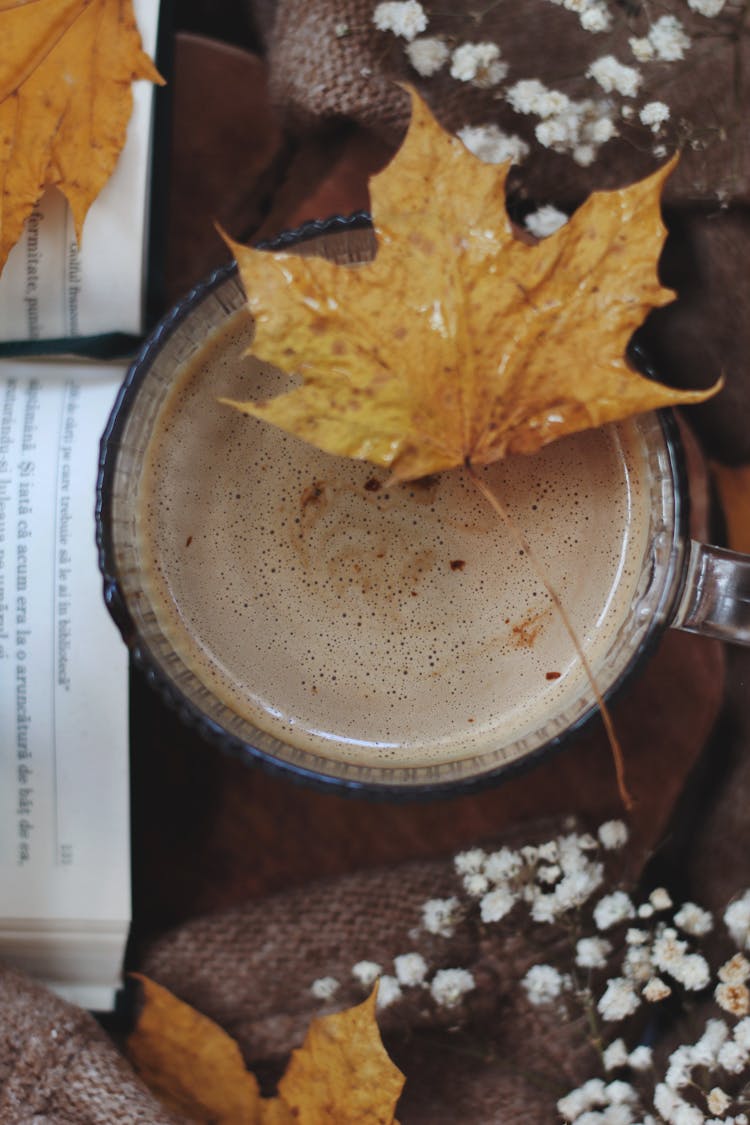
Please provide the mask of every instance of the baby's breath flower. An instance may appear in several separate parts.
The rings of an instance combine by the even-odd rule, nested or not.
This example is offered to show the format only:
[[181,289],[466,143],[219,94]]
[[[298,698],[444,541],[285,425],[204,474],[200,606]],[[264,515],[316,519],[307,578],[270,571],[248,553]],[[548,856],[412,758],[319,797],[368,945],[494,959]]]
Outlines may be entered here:
[[654,59],[656,53],[653,45],[648,37],[638,38],[632,36],[629,40],[630,47],[636,59],[640,62],[646,62]]
[[[519,854],[506,847],[502,847],[501,849],[488,855],[484,865],[484,874],[493,882],[499,883],[512,878],[521,870],[523,862]],[[461,139],[471,150],[475,151],[467,140],[465,135],[472,131],[467,127],[458,134]],[[483,127],[489,133],[493,126],[487,126]]]
[[710,1112],[715,1115],[722,1116],[731,1104],[731,1098],[719,1087],[713,1087],[709,1092],[707,1096],[707,1106]]
[[570,1122],[578,1121],[582,1114],[588,1110],[592,1103],[589,1097],[585,1092],[583,1088],[578,1088],[570,1092],[562,1098],[558,1100],[556,1108],[565,1121]]
[[612,946],[606,939],[598,937],[585,937],[578,940],[576,947],[575,962],[579,967],[595,969],[605,967],[607,956],[612,952]]
[[691,42],[680,21],[674,15],[664,15],[655,21],[651,27],[648,36],[658,58],[663,61],[676,61],[684,58],[685,51],[689,49]]
[[364,960],[355,964],[352,968],[352,974],[355,978],[363,987],[367,988],[373,985],[382,972],[382,966],[373,961]]
[[703,1033],[691,1049],[691,1055],[695,1065],[711,1068],[716,1062],[719,1051],[729,1035],[729,1028],[723,1019],[709,1019],[706,1024]]
[[635,1012],[639,1006],[640,1002],[635,992],[632,982],[622,977],[617,977],[609,980],[604,993],[597,1003],[597,1009],[604,1019],[608,1021],[620,1021]]
[[432,899],[423,904],[422,909],[423,927],[430,933],[445,937],[452,937],[459,912],[459,901],[455,896],[447,899]]
[[692,1047],[683,1044],[675,1050],[669,1057],[668,1066],[665,1077],[665,1084],[671,1089],[675,1091],[689,1085],[691,1081],[692,1070],[695,1064]]
[[644,903],[639,905],[637,912],[638,917],[642,919],[647,919],[652,917],[654,913],[654,907],[649,903]]
[[666,927],[653,943],[652,952],[652,958],[655,965],[661,970],[672,972],[676,964],[685,956],[688,944],[677,937],[677,933],[672,927]]
[[750,948],[750,891],[745,891],[742,897],[729,904],[724,913],[723,918],[732,938],[740,949]]
[[638,1095],[636,1091],[630,1083],[620,1080],[614,1080],[605,1086],[605,1095],[610,1105],[618,1105],[637,1100]]
[[[482,126],[467,126],[458,131],[458,136],[469,150],[485,163],[497,164],[509,161],[519,165],[530,151],[528,144],[515,134],[505,134],[495,123]],[[506,874],[497,871],[490,856],[484,872],[494,881],[498,878],[504,878]],[[516,853],[507,853],[515,856]]]
[[646,984],[642,993],[643,997],[650,1003],[657,1003],[667,998],[671,995],[671,988],[662,980],[658,977],[651,977]]
[[489,881],[486,876],[477,871],[464,876],[462,883],[464,889],[469,896],[475,898],[481,898],[489,888]]
[[634,909],[632,901],[626,893],[621,891],[616,891],[602,897],[594,908],[594,920],[598,930],[605,930],[634,916]]
[[425,30],[428,22],[427,17],[420,3],[415,0],[387,0],[376,6],[373,15],[373,23],[378,30],[389,31],[409,41]]
[[593,163],[596,158],[596,151],[593,145],[587,144],[575,146],[572,154],[575,163],[582,167],[588,167]]
[[724,982],[731,983],[744,983],[750,976],[750,963],[741,953],[737,953],[728,961],[721,966],[718,972],[719,979]]
[[693,902],[685,902],[674,915],[673,922],[684,932],[695,937],[703,937],[713,929],[713,915]]
[[643,78],[636,69],[621,63],[612,56],[608,55],[595,60],[586,71],[586,76],[595,80],[606,93],[616,92],[626,97],[634,97],[637,93]]
[[[539,882],[549,884],[554,884],[562,874],[561,869],[558,864],[544,864],[537,869],[537,878]],[[563,216],[563,221],[567,221],[567,216]],[[528,222],[526,222],[527,227],[528,229]]]
[[538,846],[534,845],[525,845],[520,850],[523,861],[529,866],[533,866],[538,862],[539,854]]
[[727,1041],[721,1048],[718,1053],[717,1059],[718,1065],[731,1074],[741,1074],[750,1061],[750,1054],[740,1044],[735,1041]]
[[604,878],[604,870],[601,864],[587,864],[577,871],[566,872],[563,878],[556,886],[554,892],[555,897],[563,910],[567,910],[584,904],[601,885]]
[[427,964],[422,955],[416,952],[412,952],[394,957],[394,967],[397,980],[402,985],[412,987],[422,984],[427,972]]
[[597,841],[590,833],[584,833],[578,837],[578,842],[579,846],[582,851],[592,851],[596,850],[598,846]]
[[467,82],[479,88],[489,88],[498,84],[505,78],[508,68],[506,64],[500,61],[500,50],[496,44],[488,42],[463,44],[452,51],[450,76],[462,82]]
[[350,33],[350,27],[346,22],[342,21],[336,23],[334,27],[334,35],[338,38],[346,38]]
[[385,974],[379,978],[378,990],[376,1004],[377,1008],[385,1008],[390,1006],[402,998],[402,992],[398,980],[394,976]]
[[449,47],[438,37],[421,37],[415,39],[406,46],[406,54],[413,68],[423,77],[430,77],[439,71],[446,63],[450,54]]
[[315,980],[310,987],[310,990],[316,999],[324,1001],[331,999],[339,989],[340,985],[336,979],[330,976],[326,976]]
[[541,923],[553,923],[557,918],[561,910],[559,902],[555,894],[545,893],[537,890],[532,899],[530,913],[533,921]]
[[486,858],[486,854],[484,850],[480,848],[474,848],[458,853],[454,858],[454,867],[458,874],[463,875],[481,872]]
[[734,1040],[740,1048],[750,1053],[750,1018],[744,1018],[734,1027]]
[[653,1061],[653,1053],[650,1047],[643,1045],[638,1045],[628,1056],[627,1063],[634,1071],[644,1071],[651,1068]]
[[475,988],[475,981],[473,975],[467,970],[459,968],[456,969],[442,969],[437,972],[430,985],[430,990],[434,1000],[439,1006],[450,1008],[457,1006],[465,994]]
[[687,0],[688,7],[707,18],[713,18],[720,14],[724,7],[726,0]]
[[482,922],[489,923],[499,921],[508,914],[515,904],[516,896],[506,887],[499,887],[483,896],[480,903],[480,911]]
[[707,961],[701,954],[691,953],[681,958],[673,965],[668,970],[673,977],[686,989],[690,991],[698,991],[706,987],[710,980],[710,971]]
[[670,116],[670,111],[668,106],[664,103],[660,101],[652,101],[643,106],[639,112],[639,118],[642,124],[646,125],[654,132],[658,132],[664,122],[668,120]]
[[540,845],[538,849],[538,857],[541,862],[550,863],[555,863],[559,856],[559,847],[556,840],[551,840]]
[[[531,232],[537,239],[545,239],[563,226],[568,222],[568,215],[550,204],[546,204],[530,214],[523,220],[527,231]],[[557,875],[549,882],[554,882],[560,873],[560,868],[557,863],[552,867],[541,868],[545,871],[557,871]],[[538,874],[541,880],[542,871]]]
[[546,91],[546,87],[537,79],[523,79],[507,89],[505,93],[505,99],[516,113],[526,114],[535,112],[536,101],[540,94]]
[[718,984],[714,992],[714,997],[721,1008],[736,1016],[745,1017],[750,1011],[750,992],[745,984],[737,983],[723,983]]
[[636,946],[645,944],[648,939],[649,934],[645,931],[635,927],[631,927],[626,931],[625,940],[628,945],[636,945]]
[[602,1058],[605,1071],[609,1071],[628,1065],[628,1052],[623,1038],[618,1038],[608,1045],[603,1053]]
[[649,896],[649,901],[657,912],[668,910],[673,906],[673,902],[667,890],[663,887],[658,887],[653,890]]
[[561,994],[563,987],[563,978],[557,969],[550,965],[539,964],[531,967],[522,979],[521,983],[525,990],[530,1003],[536,1006],[550,1003]]
[[603,847],[608,850],[617,850],[623,847],[627,842],[629,835],[627,826],[621,819],[615,819],[602,823],[598,830],[598,837]]
[[583,29],[590,32],[595,33],[604,32],[610,29],[611,25],[611,17],[609,12],[605,5],[601,3],[591,2],[584,7],[580,14],[580,22]]
[[654,968],[650,954],[650,947],[642,945],[630,945],[627,950],[622,965],[623,975],[636,983],[642,984],[648,981],[653,974]]

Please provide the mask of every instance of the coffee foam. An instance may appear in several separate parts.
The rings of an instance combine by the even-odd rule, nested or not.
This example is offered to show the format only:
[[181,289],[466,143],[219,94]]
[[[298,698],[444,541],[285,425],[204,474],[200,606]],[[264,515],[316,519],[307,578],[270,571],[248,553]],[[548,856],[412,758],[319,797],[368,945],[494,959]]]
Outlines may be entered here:
[[[248,318],[241,312],[178,378],[161,412],[147,455],[140,500],[139,537],[148,589],[160,624],[186,665],[232,710],[280,740],[329,758],[361,764],[422,766],[467,757],[508,744],[541,726],[588,686],[575,650],[543,584],[509,532],[461,470],[406,485],[389,486],[386,474],[364,463],[336,458],[217,402],[218,397],[264,398],[289,388],[287,377],[243,355],[250,337]],[[596,667],[628,613],[644,555],[649,519],[636,429],[629,423],[560,440],[532,457],[514,457],[483,470],[485,477],[523,532],[564,603],[592,666]]]

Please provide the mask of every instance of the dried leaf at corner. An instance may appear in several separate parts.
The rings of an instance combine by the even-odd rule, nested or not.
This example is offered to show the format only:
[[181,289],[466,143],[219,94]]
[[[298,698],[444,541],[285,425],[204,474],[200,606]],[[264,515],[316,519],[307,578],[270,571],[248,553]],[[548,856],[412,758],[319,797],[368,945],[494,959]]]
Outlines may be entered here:
[[247,1071],[238,1046],[232,1038],[212,1021],[145,976],[135,974],[142,987],[142,1005],[135,1029],[126,1041],[128,1056],[143,1080],[163,1103],[195,1122],[210,1122],[216,1125],[287,1125],[283,1117],[276,1120],[263,1118],[258,1083],[253,1075]]
[[279,1084],[279,1095],[299,1125],[321,1125],[325,1122],[333,1122],[337,1125],[394,1125],[395,1107],[404,1086],[404,1077],[389,1057],[382,1044],[375,1015],[376,989],[364,1003],[348,1010],[315,1020],[310,1027],[302,1047],[293,1053],[286,1072]]
[[377,254],[371,263],[349,266],[283,252],[260,251],[232,243],[255,326],[252,353],[302,381],[301,386],[265,402],[232,402],[242,412],[265,419],[329,452],[367,460],[390,469],[395,480],[415,478],[464,464],[485,465],[512,453],[532,452],[558,437],[663,406],[702,401],[714,391],[676,391],[640,376],[626,362],[627,341],[651,309],[671,301],[675,294],[659,285],[657,266],[665,235],[660,208],[661,187],[672,165],[623,190],[594,193],[557,232],[533,246],[516,237],[505,208],[505,183],[509,167],[484,164],[438,125],[423,102],[412,93],[412,119],[403,145],[387,168],[370,181]]
[[123,146],[132,108],[131,82],[140,78],[161,84],[163,80],[142,48],[130,0],[30,0],[0,8],[0,265],[2,270],[9,252],[21,234],[24,222],[48,186],[58,187],[71,206],[79,242],[87,210],[109,178]]

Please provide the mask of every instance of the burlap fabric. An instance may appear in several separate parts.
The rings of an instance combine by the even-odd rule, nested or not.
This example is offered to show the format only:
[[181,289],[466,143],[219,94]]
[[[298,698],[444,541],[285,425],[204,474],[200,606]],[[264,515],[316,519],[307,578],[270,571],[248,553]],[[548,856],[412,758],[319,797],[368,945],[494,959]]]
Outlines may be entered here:
[[[352,981],[351,968],[358,959],[376,959],[387,968],[395,956],[418,947],[433,967],[469,967],[478,983],[474,997],[456,1009],[440,1010],[425,997],[384,1010],[379,1021],[392,1056],[410,1076],[402,1120],[417,1124],[467,1119],[480,1125],[501,1121],[510,1125],[540,1125],[553,1119],[555,1099],[590,1073],[595,1061],[582,1019],[568,1023],[561,1034],[555,1012],[529,1005],[518,982],[534,961],[554,961],[566,937],[558,927],[537,927],[535,941],[529,942],[528,927],[496,926],[489,937],[482,927],[459,925],[451,938],[419,933],[423,901],[456,893],[459,884],[451,862],[418,862],[311,884],[196,921],[160,938],[144,955],[142,970],[217,1021],[237,1039],[247,1060],[261,1077],[275,1078],[315,1015],[361,1001],[365,992]],[[164,1125],[179,1121],[156,1104],[90,1016],[50,996],[16,972],[0,970],[0,1007],[4,1013],[0,1042],[0,1122],[93,1125],[104,1121]],[[540,841],[564,829],[560,821],[531,826],[505,837],[512,844]],[[322,972],[343,982],[333,1004],[316,1000],[309,987]]]
[[[662,161],[653,152],[652,138],[640,123],[619,122],[619,136],[608,143],[588,169],[534,141],[535,117],[515,112],[494,87],[486,90],[451,77],[447,66],[428,79],[420,78],[406,57],[404,40],[373,26],[374,0],[248,0],[267,44],[271,96],[288,127],[304,132],[347,117],[397,144],[408,124],[409,102],[397,82],[413,83],[452,132],[468,124],[494,123],[529,142],[531,148],[511,187],[532,199],[577,202],[595,187],[617,187],[651,171]],[[747,67],[750,62],[750,40],[744,28],[744,7],[730,2],[720,19],[709,21],[692,12],[682,0],[664,0],[657,14],[677,16],[693,43],[680,61],[644,63],[637,104],[663,98],[671,107],[675,142],[680,124],[683,155],[681,165],[666,188],[668,199],[684,202],[750,201],[750,142],[738,119],[748,102]],[[575,14],[546,0],[504,1],[494,4],[432,4],[424,0],[430,23],[425,35],[439,35],[452,45],[490,41],[498,45],[510,70],[499,90],[519,80],[535,78],[577,100],[604,95],[586,73],[590,63],[606,54],[638,67],[628,41],[647,33],[650,12],[646,4],[612,4],[612,30],[595,34],[583,30]]]

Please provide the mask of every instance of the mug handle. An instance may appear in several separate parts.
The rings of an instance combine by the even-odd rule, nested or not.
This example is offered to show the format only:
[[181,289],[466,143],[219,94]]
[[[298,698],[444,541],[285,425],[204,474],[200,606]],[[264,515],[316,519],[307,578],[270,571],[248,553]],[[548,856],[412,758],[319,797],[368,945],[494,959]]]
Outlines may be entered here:
[[675,628],[750,647],[750,555],[708,545],[692,540],[683,591],[670,624]]

